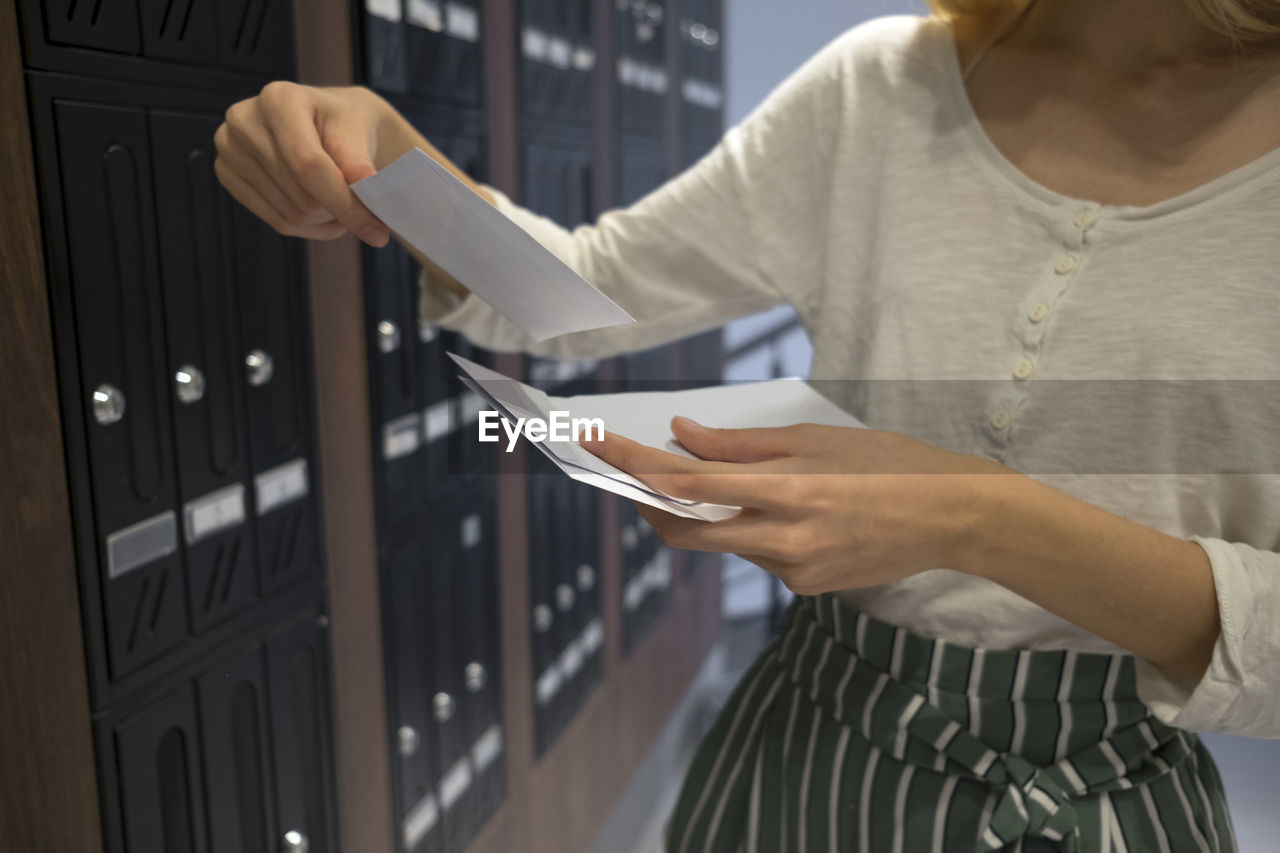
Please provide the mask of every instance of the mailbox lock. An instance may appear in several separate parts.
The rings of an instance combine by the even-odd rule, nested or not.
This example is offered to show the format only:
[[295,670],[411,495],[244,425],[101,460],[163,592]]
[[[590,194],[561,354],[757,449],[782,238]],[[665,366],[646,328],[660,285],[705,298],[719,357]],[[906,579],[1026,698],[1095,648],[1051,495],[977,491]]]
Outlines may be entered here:
[[124,415],[126,406],[124,394],[114,386],[105,383],[98,386],[92,394],[92,408],[95,419],[99,424],[108,425],[118,422]]
[[484,666],[480,663],[474,661],[467,664],[464,670],[464,677],[467,690],[472,693],[477,693],[484,689],[487,681],[487,673]]
[[576,594],[572,586],[566,583],[558,585],[555,591],[556,601],[557,608],[562,612],[567,612],[572,609],[576,600]]
[[406,725],[400,727],[397,731],[397,741],[399,754],[403,757],[409,757],[416,753],[420,745],[420,737],[417,730],[410,726]]
[[455,702],[452,696],[445,692],[437,692],[433,698],[434,715],[437,722],[446,723],[452,719],[455,711]]
[[533,608],[533,624],[534,630],[538,633],[545,633],[550,629],[553,619],[553,614],[551,609],[546,603],[540,603]]
[[247,370],[247,376],[249,384],[256,387],[264,385],[272,379],[274,368],[274,364],[271,356],[261,349],[255,349],[248,353],[245,359],[245,363]]
[[188,364],[180,367],[175,374],[175,379],[178,399],[184,404],[190,405],[199,401],[204,397],[206,385],[203,373],[196,367]]
[[290,830],[284,834],[282,841],[281,848],[282,853],[306,853],[309,849],[309,843],[305,835],[297,830]]
[[581,564],[577,570],[577,585],[579,590],[583,592],[588,592],[594,588],[596,581],[596,573],[593,567],[588,564]]
[[392,353],[399,348],[401,339],[400,330],[394,322],[384,319],[377,324],[377,343],[379,351],[384,354]]

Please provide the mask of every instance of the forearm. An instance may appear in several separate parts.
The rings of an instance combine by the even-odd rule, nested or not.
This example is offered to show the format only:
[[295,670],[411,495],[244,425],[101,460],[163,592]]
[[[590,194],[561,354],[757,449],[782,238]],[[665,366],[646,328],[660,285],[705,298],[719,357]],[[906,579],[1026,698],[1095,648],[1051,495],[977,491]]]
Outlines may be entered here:
[[1069,496],[1024,476],[981,477],[982,524],[976,529],[964,555],[962,569],[997,582],[1059,616],[1152,662],[1175,680],[1195,683],[1207,669],[1219,631],[1219,613],[1209,558],[1198,545],[1162,533]]

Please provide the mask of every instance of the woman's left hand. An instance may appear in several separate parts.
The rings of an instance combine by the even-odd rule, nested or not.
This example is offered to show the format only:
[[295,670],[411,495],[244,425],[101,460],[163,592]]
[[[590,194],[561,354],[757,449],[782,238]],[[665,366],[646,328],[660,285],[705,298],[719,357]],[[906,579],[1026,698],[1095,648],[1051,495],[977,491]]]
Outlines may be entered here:
[[591,452],[653,487],[675,497],[744,507],[740,515],[716,524],[684,518],[639,503],[636,508],[669,546],[684,549],[736,553],[777,575],[793,592],[804,595],[890,583],[931,568],[961,569],[983,519],[984,495],[1002,480],[988,475],[1017,473],[988,459],[943,450],[905,435],[874,430],[804,424],[768,429],[713,429],[676,417],[671,428],[682,445],[700,459],[692,460],[607,433],[603,441],[582,443]]

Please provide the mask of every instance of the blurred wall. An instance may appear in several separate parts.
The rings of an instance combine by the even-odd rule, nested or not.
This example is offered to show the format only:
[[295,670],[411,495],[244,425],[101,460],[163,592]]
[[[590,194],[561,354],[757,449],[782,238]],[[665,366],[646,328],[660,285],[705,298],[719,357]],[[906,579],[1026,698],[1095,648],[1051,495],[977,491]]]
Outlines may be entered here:
[[[727,124],[738,124],[779,82],[834,37],[863,21],[883,15],[924,12],[924,0],[725,0]],[[1261,741],[1210,734],[1205,740],[1220,766],[1234,817],[1241,853],[1272,853],[1280,848],[1280,808],[1276,808],[1276,790],[1280,783],[1280,741]],[[727,615],[753,609],[768,600],[763,571],[732,562],[727,568],[725,591]],[[805,340],[788,341],[787,365],[807,365],[810,357]],[[752,320],[742,320],[742,328],[749,328]]]

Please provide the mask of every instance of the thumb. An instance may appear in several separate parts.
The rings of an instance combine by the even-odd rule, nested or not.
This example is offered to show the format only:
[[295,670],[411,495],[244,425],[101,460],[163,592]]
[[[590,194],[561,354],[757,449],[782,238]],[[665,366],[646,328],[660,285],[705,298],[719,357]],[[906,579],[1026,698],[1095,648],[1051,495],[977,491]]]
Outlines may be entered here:
[[785,429],[727,429],[707,427],[687,418],[677,416],[672,419],[671,426],[674,435],[686,449],[704,460],[743,463],[759,462],[791,455],[791,444],[787,438]]
[[353,184],[377,173],[372,158],[367,152],[353,151],[346,146],[341,146],[330,152],[332,157],[348,184]]
[[[369,152],[359,147],[348,144],[340,144],[331,146],[329,153],[342,175],[346,183],[350,185],[376,174],[377,170]],[[365,239],[378,244],[385,244],[390,238],[390,232],[382,222],[373,217],[381,231],[377,236],[382,239],[374,239],[375,236],[367,232],[362,235]]]

